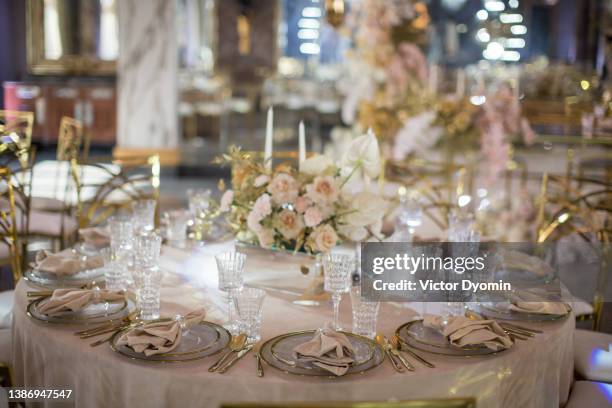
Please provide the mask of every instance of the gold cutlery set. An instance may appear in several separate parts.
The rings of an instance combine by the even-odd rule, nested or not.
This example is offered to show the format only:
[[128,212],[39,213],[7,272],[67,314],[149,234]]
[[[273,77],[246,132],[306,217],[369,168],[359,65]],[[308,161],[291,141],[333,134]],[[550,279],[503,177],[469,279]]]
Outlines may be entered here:
[[389,343],[387,337],[377,333],[375,340],[383,349],[393,368],[398,372],[404,372],[404,368],[408,371],[416,371],[415,366],[408,361],[402,353],[404,352],[425,366],[431,368],[435,368],[435,365],[426,360],[402,344],[398,336],[394,335]]
[[[229,349],[216,361],[209,367],[208,371],[223,374],[245,355],[254,348],[254,344],[246,344],[246,334],[242,333],[232,337],[229,344]],[[259,358],[257,369],[258,376],[263,376],[263,366],[262,368]],[[254,355],[258,358],[258,352]]]

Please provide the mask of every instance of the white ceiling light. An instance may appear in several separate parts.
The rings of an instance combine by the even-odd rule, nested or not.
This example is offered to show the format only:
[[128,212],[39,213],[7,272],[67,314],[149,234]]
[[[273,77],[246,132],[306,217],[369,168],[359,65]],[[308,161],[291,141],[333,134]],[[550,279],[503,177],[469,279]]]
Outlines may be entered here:
[[520,14],[512,14],[502,13],[500,16],[500,20],[501,22],[506,24],[521,23],[523,20],[523,16]]
[[307,17],[313,18],[317,18],[321,17],[321,9],[317,7],[305,7],[302,11],[302,16]]
[[488,16],[488,12],[486,10],[482,9],[476,13],[476,15],[477,19],[481,21],[487,20]]
[[503,45],[498,42],[494,41],[496,42],[490,42],[487,46],[487,47],[483,52],[483,57],[489,60],[497,60],[501,58],[504,53],[505,49],[504,49]]
[[527,33],[527,27],[523,25],[514,25],[510,27],[512,34],[517,35],[522,35]]
[[519,1],[517,0],[509,0],[509,2],[508,3],[511,8],[518,8],[519,6]]
[[483,28],[479,29],[476,35],[476,38],[481,42],[489,42],[490,40],[490,35],[487,30],[486,28]]
[[313,29],[317,29],[320,27],[320,23],[318,20],[309,18],[302,18],[298,20],[298,27],[303,28]]
[[297,34],[298,38],[300,39],[309,40],[318,39],[319,37],[319,31],[315,29],[300,29]]
[[320,50],[320,48],[318,44],[312,43],[302,43],[299,49],[302,54],[319,54]]
[[521,57],[519,52],[517,51],[504,51],[502,57],[500,58],[504,61],[514,62],[519,61]]
[[486,1],[485,3],[485,7],[488,11],[497,12],[503,11],[505,8],[505,4],[501,1]]
[[505,41],[505,47],[508,48],[524,48],[526,44],[524,39],[520,38],[510,38]]

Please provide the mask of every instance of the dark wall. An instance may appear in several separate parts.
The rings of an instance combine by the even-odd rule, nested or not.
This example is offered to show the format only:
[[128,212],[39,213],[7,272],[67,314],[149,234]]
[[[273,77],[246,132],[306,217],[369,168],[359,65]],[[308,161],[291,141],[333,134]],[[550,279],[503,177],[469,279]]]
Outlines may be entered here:
[[[26,0],[0,0],[0,84],[7,81],[23,80],[27,75],[26,50],[25,11],[26,5]],[[4,92],[2,87],[0,87],[0,108],[4,108]]]

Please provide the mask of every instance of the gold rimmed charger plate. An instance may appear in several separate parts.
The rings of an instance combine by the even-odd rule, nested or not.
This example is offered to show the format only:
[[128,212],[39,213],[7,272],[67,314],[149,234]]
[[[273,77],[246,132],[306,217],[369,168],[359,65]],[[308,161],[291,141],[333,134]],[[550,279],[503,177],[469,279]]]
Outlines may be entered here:
[[[158,363],[175,362],[185,362],[198,360],[218,353],[227,347],[231,338],[231,334],[223,327],[214,323],[202,321],[191,327],[187,333],[187,337],[195,333],[204,336],[203,330],[207,330],[207,334],[210,338],[205,341],[196,348],[191,348],[184,351],[176,351],[148,356],[143,353],[137,353],[126,345],[118,345],[117,342],[121,336],[147,323],[160,322],[168,322],[173,319],[167,318],[163,318],[130,326],[114,334],[110,342],[110,346],[112,350],[124,356],[134,360],[139,360]],[[177,346],[177,350],[185,346],[187,339],[181,339],[181,343]]]
[[[279,344],[287,339],[296,338],[296,344],[290,344],[289,348],[291,349],[300,342],[308,341],[313,337],[317,330],[306,330],[283,334],[272,338],[263,343],[260,349],[260,354],[261,358],[268,365],[283,372],[294,375],[324,378],[340,378],[318,367],[292,366],[286,362],[289,361],[297,362],[292,355],[280,356],[281,351],[278,350]],[[379,366],[384,360],[384,351],[378,344],[367,338],[346,332],[342,332],[351,342],[354,348],[358,348],[357,353],[367,350],[368,354],[368,358],[355,364],[351,365],[347,373],[340,377],[358,374],[362,374],[371,370]]]
[[29,303],[26,310],[27,315],[32,319],[46,323],[54,324],[77,325],[90,325],[118,321],[122,320],[135,310],[136,306],[133,300],[129,297],[121,301],[109,303],[116,303],[121,305],[119,309],[112,312],[108,312],[82,316],[82,311],[76,312],[66,312],[58,316],[48,316],[38,311],[36,308],[52,296],[45,296],[34,300]]
[[[422,325],[423,320],[419,319],[402,324],[396,329],[395,333],[399,338],[401,343],[408,347],[410,347],[433,354],[455,357],[472,357],[489,356],[497,354],[506,350],[504,349],[498,351],[492,350],[484,346],[480,347],[475,346],[463,347],[456,347],[452,345],[446,340],[442,334],[436,332],[432,329],[426,328]],[[410,330],[416,328],[426,331],[424,332],[432,337],[428,340],[417,336],[415,332]]]
[[66,288],[77,288],[95,284],[99,285],[105,282],[104,273],[104,268],[98,268],[96,269],[86,270],[80,271],[73,275],[62,276],[58,276],[51,273],[36,269],[28,269],[23,275],[23,279],[32,284],[41,287],[49,289]]
[[533,313],[498,309],[493,306],[485,305],[481,305],[475,308],[478,313],[484,317],[491,319],[499,320],[523,322],[533,322],[538,323],[549,322],[553,322],[565,319],[569,316],[572,310],[571,305],[565,303],[567,309],[567,313],[563,315],[558,315],[538,313]]

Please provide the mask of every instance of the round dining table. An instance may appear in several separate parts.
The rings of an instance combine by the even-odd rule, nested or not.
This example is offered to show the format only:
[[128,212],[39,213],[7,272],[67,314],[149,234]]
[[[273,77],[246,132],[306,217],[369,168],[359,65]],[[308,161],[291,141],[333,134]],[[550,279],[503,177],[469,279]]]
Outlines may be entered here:
[[[215,407],[231,402],[382,401],[475,397],[479,408],[494,407],[557,407],[567,400],[573,376],[574,315],[547,323],[520,323],[544,331],[527,341],[517,341],[512,348],[489,356],[467,357],[445,356],[419,352],[436,367],[429,368],[410,358],[416,371],[397,373],[388,361],[365,373],[330,379],[298,376],[283,372],[264,364],[264,377],[256,376],[256,360],[251,352],[224,374],[209,372],[208,367],[217,359],[216,355],[196,361],[164,364],[130,359],[112,350],[108,343],[95,347],[89,345],[95,338],[82,340],[74,333],[80,328],[40,322],[27,316],[27,291],[35,288],[22,279],[16,287],[13,324],[14,374],[16,386],[73,389],[73,398],[66,406],[89,407]],[[301,267],[309,258],[260,250],[249,250],[244,284],[264,288],[267,293],[263,308],[262,341],[287,332],[320,328],[333,317],[330,303],[308,306],[294,302],[312,282],[313,276],[301,274]],[[221,323],[225,320],[227,306],[223,293],[217,290],[217,271],[213,255],[232,246],[232,242],[210,244],[190,250],[166,247],[162,248],[161,266],[164,271],[161,293],[161,314],[171,316],[204,306],[207,313],[206,320]],[[378,331],[390,337],[400,325],[416,317],[417,304],[381,303],[378,320]],[[345,295],[341,304],[340,323],[346,328],[351,328],[351,308],[349,296]],[[58,406],[56,402],[49,402],[49,406]]]

